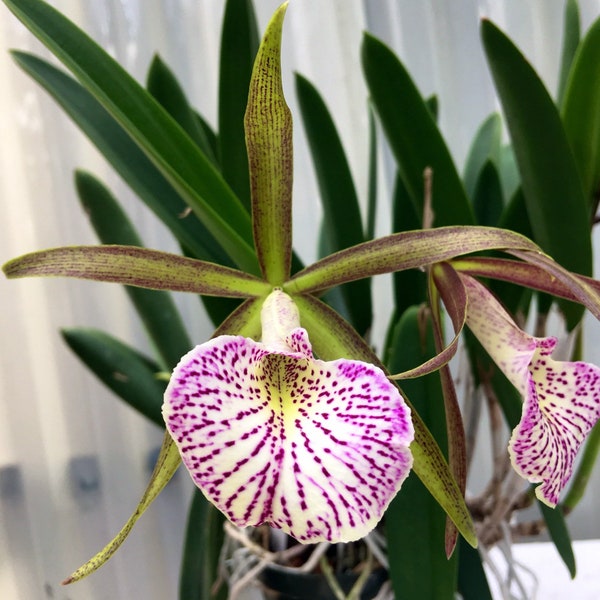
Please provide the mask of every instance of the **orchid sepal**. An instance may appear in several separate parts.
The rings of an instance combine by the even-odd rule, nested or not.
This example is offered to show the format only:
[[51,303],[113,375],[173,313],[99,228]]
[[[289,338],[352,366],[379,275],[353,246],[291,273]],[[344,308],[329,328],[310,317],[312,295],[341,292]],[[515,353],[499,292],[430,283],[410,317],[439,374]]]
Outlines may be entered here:
[[450,226],[431,229],[402,232],[379,238],[337,252],[317,261],[296,274],[281,287],[289,294],[305,294],[319,292],[344,283],[381,274],[416,268],[422,268],[469,253],[487,250],[504,250],[513,249],[533,253],[541,253],[540,249],[535,243],[523,236],[512,231],[489,227],[471,226]]
[[62,584],[67,585],[78,581],[86,577],[104,565],[115,553],[125,540],[138,520],[164,488],[171,479],[181,463],[181,458],[170,436],[165,433],[159,455],[149,483],[136,509],[117,535],[98,553],[64,580]]
[[274,286],[280,285],[289,277],[292,252],[291,231],[293,164],[292,131],[292,117],[284,96],[281,77],[281,42],[283,23],[288,3],[286,2],[276,10],[267,26],[257,53],[251,77],[247,108],[244,119],[245,132],[248,154],[252,207],[253,234],[257,255],[264,278]]
[[2,268],[8,278],[39,276],[60,276],[116,283],[152,289],[188,292],[216,296],[241,298],[266,295],[271,288],[269,284],[247,273],[213,263],[169,253],[135,246],[115,245],[96,245],[52,248],[23,255],[5,263]]

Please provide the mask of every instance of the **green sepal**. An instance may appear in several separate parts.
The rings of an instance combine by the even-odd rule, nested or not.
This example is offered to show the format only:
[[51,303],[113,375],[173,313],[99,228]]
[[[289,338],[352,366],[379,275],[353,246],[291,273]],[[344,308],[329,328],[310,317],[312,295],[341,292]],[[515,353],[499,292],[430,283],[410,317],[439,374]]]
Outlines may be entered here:
[[281,41],[283,24],[287,3],[283,3],[275,12],[266,29],[257,54],[252,74],[244,122],[246,135],[252,204],[252,220],[255,246],[261,270],[265,279],[274,286],[279,286],[290,276],[292,247],[292,192],[293,170],[292,117],[284,96],[281,78]]
[[425,267],[432,264],[448,260],[464,254],[485,250],[524,251],[536,255],[540,254],[540,248],[530,240],[516,233],[503,229],[472,226],[451,226],[424,230],[408,231],[383,237],[337,252],[314,263],[293,276],[283,287],[289,294],[310,293],[327,289],[336,285],[379,274]]
[[2,268],[8,278],[56,276],[70,277],[123,284],[151,289],[177,291],[235,298],[240,298],[263,295],[271,289],[267,283],[237,270],[175,254],[131,246],[115,245],[79,246],[53,248],[23,255],[5,263]]
[[252,0],[227,0],[224,11],[221,38],[219,74],[218,119],[219,143],[219,161],[223,176],[246,208],[250,212],[250,188],[247,153],[244,128],[244,119],[253,65],[259,45],[259,36]]
[[64,580],[61,584],[66,585],[80,580],[94,572],[110,559],[123,543],[137,521],[168,483],[181,463],[181,459],[177,448],[169,434],[165,432],[160,453],[149,483],[137,508],[118,534],[98,553]]

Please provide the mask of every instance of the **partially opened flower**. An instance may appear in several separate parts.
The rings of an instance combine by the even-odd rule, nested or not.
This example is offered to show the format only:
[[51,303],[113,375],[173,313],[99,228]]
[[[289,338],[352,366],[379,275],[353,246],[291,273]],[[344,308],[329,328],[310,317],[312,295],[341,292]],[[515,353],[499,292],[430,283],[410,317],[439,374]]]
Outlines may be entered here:
[[240,336],[220,336],[191,350],[175,369],[165,395],[163,414],[168,428],[196,485],[237,526],[268,524],[281,529],[301,542],[350,541],[366,535],[377,523],[412,467],[411,443],[414,433],[409,409],[396,388],[379,368],[367,363],[344,359],[326,362],[314,358],[306,330],[300,327],[298,312],[290,296],[277,289],[266,299],[262,311],[262,343]]
[[547,505],[554,506],[558,503],[559,495],[571,476],[575,457],[586,436],[600,417],[600,368],[587,363],[555,361],[550,357],[558,341],[553,337],[538,338],[529,335],[518,327],[500,304],[486,288],[470,276],[460,274],[468,295],[467,324],[502,371],[524,398],[521,420],[513,432],[509,444],[509,453],[515,470],[531,483],[542,483],[536,489],[536,496]]

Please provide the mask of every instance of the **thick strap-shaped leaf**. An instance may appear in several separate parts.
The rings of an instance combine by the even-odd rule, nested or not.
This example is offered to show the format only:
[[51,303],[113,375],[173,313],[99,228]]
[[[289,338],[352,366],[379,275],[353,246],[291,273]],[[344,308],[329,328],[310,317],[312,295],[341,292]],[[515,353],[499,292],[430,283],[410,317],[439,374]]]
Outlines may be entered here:
[[193,495],[188,514],[184,547],[179,580],[179,600],[218,600],[222,595],[216,596],[211,592],[218,578],[219,560],[224,535],[223,522],[225,518],[223,514],[205,498],[200,489],[195,489]]
[[565,129],[580,175],[590,214],[594,215],[598,202],[598,193],[600,186],[600,64],[598,58],[600,51],[600,19],[597,19],[583,39],[575,56],[565,92],[562,114]]
[[[557,261],[574,272],[590,276],[592,271],[592,251],[590,233],[589,204],[584,194],[579,173],[556,106],[536,73],[513,43],[493,23],[483,20],[481,30],[482,39],[497,90],[503,106],[521,176],[524,195],[536,242]],[[572,329],[580,321],[583,311],[578,305],[561,302],[568,328]]]
[[214,296],[233,297],[246,297],[263,295],[271,289],[267,283],[234,269],[165,252],[129,246],[109,245],[105,246],[81,246],[53,248],[23,255],[7,262],[2,268],[7,278],[15,278],[35,276],[59,276],[111,282],[153,289],[189,292]]
[[244,129],[244,118],[248,97],[248,92],[253,65],[259,44],[259,36],[252,0],[228,0],[225,4],[221,37],[219,76],[218,122],[219,142],[219,160],[223,176],[245,206],[250,211],[250,191],[247,153]]
[[[126,285],[126,291],[144,325],[146,331],[154,346],[155,351],[161,359],[164,368],[170,370],[175,366],[192,345],[178,310],[171,296],[166,291],[148,290]],[[77,171],[75,177],[76,188],[81,202],[100,241],[104,244],[116,244],[142,246],[141,240],[130,221],[113,195],[103,184],[89,173]]]
[[291,262],[291,223],[293,166],[292,145],[292,117],[284,97],[281,79],[281,35],[287,3],[283,3],[274,14],[264,34],[256,59],[252,75],[245,118],[246,141],[248,149],[254,240],[259,261],[263,275],[272,285],[280,285],[289,277]]
[[424,185],[423,178],[424,170],[429,166],[433,171],[432,206],[435,218],[434,225],[473,224],[473,216],[463,187],[448,149],[430,111],[405,68],[389,48],[371,35],[365,34],[362,46],[362,64],[370,94],[411,199],[419,215],[423,214]]
[[[405,600],[421,600],[426,599],[453,600],[456,583],[457,556],[449,561],[444,550],[445,514],[436,501],[418,479],[413,475],[406,481],[386,512],[386,536],[388,544],[389,569],[396,597]],[[415,358],[424,361],[435,352],[431,314],[417,307],[411,307],[405,311],[394,329],[388,365],[391,370],[406,369]],[[446,431],[447,426],[440,380],[437,374],[405,382],[402,386],[444,452],[448,446]]]
[[[459,488],[451,474],[448,465],[435,440],[416,411],[411,406],[413,423],[415,430],[415,439],[410,447],[414,461],[413,468],[423,483],[452,520],[465,539],[473,546],[478,545],[472,521]],[[353,330],[351,326],[325,304],[311,296],[295,296],[294,300],[300,312],[302,326],[307,329],[316,354],[325,360],[333,360],[340,357],[356,359],[371,363],[385,369],[366,342]]]
[[316,292],[339,284],[374,275],[415,268],[420,268],[437,262],[441,262],[465,254],[485,250],[503,250],[511,248],[539,252],[539,247],[525,237],[510,231],[495,228],[460,226],[403,232],[379,238],[336,253],[314,263],[297,274],[282,287],[290,294]]
[[160,367],[132,348],[104,332],[86,328],[69,328],[61,331],[63,337],[70,348],[103,383],[128,404],[159,426],[165,426],[160,411],[166,384],[155,377]]
[[251,245],[251,225],[248,213],[214,167],[194,143],[150,94],[131,77],[115,60],[74,24],[48,4],[40,0],[4,0],[7,6],[27,28],[59,58],[120,124],[161,171],[238,265],[248,271],[256,272],[256,259]]
[[565,4],[563,16],[563,29],[560,72],[557,92],[557,103],[559,107],[563,107],[564,103],[564,97],[574,58],[578,48],[580,40],[580,19],[579,8],[577,0],[567,0]]
[[198,146],[211,162],[218,167],[218,163],[202,122],[198,119],[180,84],[172,71],[157,54],[153,59],[147,75],[147,86],[148,90]]
[[499,166],[500,160],[502,128],[502,121],[499,113],[493,113],[482,123],[476,133],[470,148],[468,156],[465,165],[463,178],[466,192],[471,200],[474,198],[476,185],[484,166],[488,161],[492,161],[496,166]]
[[83,86],[66,73],[38,57],[20,52],[12,52],[17,64],[47,91],[98,149],[115,170],[138,196],[163,222],[187,251],[197,258],[230,266],[234,264],[215,239],[195,216],[182,217],[185,213],[187,206],[183,199],[157,168],[128,135],[123,128]]
[[89,575],[100,567],[113,556],[126,538],[137,521],[170,480],[181,463],[180,455],[170,435],[166,431],[165,433],[161,450],[149,484],[136,510],[113,540],[108,544],[97,554],[74,572],[61,583],[65,585],[75,582]]

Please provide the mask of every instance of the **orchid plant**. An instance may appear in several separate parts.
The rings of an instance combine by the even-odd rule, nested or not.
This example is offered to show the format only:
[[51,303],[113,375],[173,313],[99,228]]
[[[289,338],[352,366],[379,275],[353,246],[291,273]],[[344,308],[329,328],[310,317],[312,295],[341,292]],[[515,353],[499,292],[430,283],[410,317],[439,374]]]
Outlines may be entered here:
[[[267,564],[304,551],[304,544],[316,544],[315,561],[333,544],[365,539],[370,575],[374,554],[405,598],[452,597],[458,585],[464,597],[489,597],[486,584],[471,596],[458,571],[455,546],[462,535],[461,566],[478,542],[489,545],[498,531],[485,526],[499,508],[465,498],[469,454],[456,384],[448,365],[464,336],[474,378],[490,399],[497,397],[513,430],[507,452],[515,472],[534,487],[543,511],[552,533],[562,530],[562,515],[576,503],[559,504],[573,475],[575,457],[600,417],[600,369],[581,360],[553,360],[557,339],[544,334],[543,322],[555,297],[568,330],[577,333],[584,307],[600,319],[600,282],[591,278],[590,218],[595,214],[600,173],[596,159],[600,127],[591,146],[582,140],[599,93],[583,85],[599,67],[590,59],[600,42],[598,23],[563,63],[568,76],[560,111],[514,45],[489,21],[482,25],[483,41],[514,142],[511,148],[519,169],[507,203],[502,197],[501,176],[509,180],[492,159],[499,146],[499,117],[490,118],[479,133],[462,185],[435,122],[434,106],[423,101],[398,59],[380,42],[367,34],[363,48],[363,65],[373,104],[398,165],[395,232],[373,240],[372,223],[364,234],[349,177],[336,182],[326,177],[326,159],[345,165],[333,127],[317,91],[299,76],[298,93],[324,196],[345,195],[325,205],[325,231],[333,251],[308,267],[292,252],[292,119],[282,90],[280,49],[286,3],[274,13],[253,59],[243,126],[248,172],[240,174],[227,159],[230,120],[223,118],[220,139],[192,109],[167,67],[157,59],[153,64],[146,91],[77,27],[41,0],[4,0],[6,5],[75,74],[75,80],[37,57],[15,52],[16,61],[57,99],[147,204],[165,221],[181,244],[184,256],[144,248],[106,188],[88,174],[78,173],[77,185],[104,245],[55,248],[16,257],[2,267],[7,277],[64,276],[125,284],[159,351],[156,365],[107,336],[65,332],[69,345],[123,398],[160,423],[155,389],[158,384],[166,433],[157,465],[138,508],[113,541],[64,581],[68,584],[88,575],[109,559],[182,462],[199,490],[190,514],[190,531],[227,518],[226,535],[253,548],[252,530],[267,526],[288,536],[284,554],[268,553],[229,590],[259,575]],[[396,309],[381,359],[369,344],[371,276],[395,273]],[[192,349],[167,290],[200,294],[217,328],[213,337]],[[410,564],[401,559],[429,535],[437,544],[431,556],[415,556],[423,564],[444,564],[432,579],[442,579],[435,596],[402,579]],[[416,498],[433,504],[437,515],[419,531],[402,519],[402,510]],[[217,571],[214,548],[197,571],[192,597],[208,597]],[[127,386],[101,374],[98,348],[108,348],[127,376]],[[539,331],[533,337],[522,329],[533,291],[537,293]],[[235,26],[227,15],[236,10],[251,24],[251,4],[228,2],[223,34]],[[533,499],[527,487],[503,509],[502,520]],[[327,559],[318,563],[336,593],[342,595]],[[374,541],[374,529],[388,538],[387,559]],[[569,565],[569,539],[554,539]],[[455,330],[452,341],[445,343],[445,314]],[[172,369],[164,390],[154,375]],[[565,31],[574,32],[572,2]],[[356,597],[366,582],[360,577],[352,592]],[[596,435],[588,444],[590,457],[598,446]],[[415,488],[414,473],[428,492]],[[538,148],[553,147],[552,157]]]

